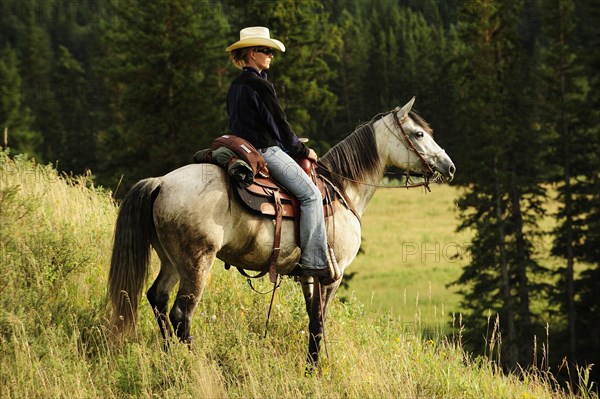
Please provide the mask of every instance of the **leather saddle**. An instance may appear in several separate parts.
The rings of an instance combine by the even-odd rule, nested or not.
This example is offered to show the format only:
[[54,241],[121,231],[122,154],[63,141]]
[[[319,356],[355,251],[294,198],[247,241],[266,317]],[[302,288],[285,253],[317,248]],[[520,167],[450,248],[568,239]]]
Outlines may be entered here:
[[[269,176],[265,177],[259,175],[254,178],[253,184],[247,187],[236,186],[236,190],[238,197],[249,209],[266,216],[277,217],[277,194],[278,194],[281,207],[282,217],[294,219],[300,214],[300,204],[297,198]],[[332,186],[325,182],[320,176],[316,174],[313,163],[307,159],[301,159],[298,162],[307,175],[311,177],[321,192],[323,200],[324,213],[325,217],[332,216],[335,211],[336,202],[335,192]]]

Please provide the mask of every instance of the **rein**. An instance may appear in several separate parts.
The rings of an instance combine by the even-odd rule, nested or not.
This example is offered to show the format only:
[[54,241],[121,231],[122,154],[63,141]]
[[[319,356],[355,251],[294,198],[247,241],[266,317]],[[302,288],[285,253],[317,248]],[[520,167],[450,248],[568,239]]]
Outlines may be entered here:
[[[406,189],[420,187],[425,187],[431,193],[430,183],[430,179],[435,173],[424,157],[416,148],[410,139],[396,113],[395,110],[391,112],[393,115],[395,124],[400,130],[407,144],[406,143],[407,148],[415,153],[425,168],[428,175],[412,175],[408,173],[401,175],[406,178],[405,184],[399,185],[388,185],[368,183],[350,178],[330,170],[318,160],[317,163],[320,168],[329,173],[343,179],[357,184],[379,188],[404,188]],[[425,179],[425,182],[414,183],[411,181],[411,177],[421,177]],[[400,139],[390,127],[384,122],[384,124],[393,135]]]
[[[430,192],[432,191],[429,186],[430,182],[430,176],[420,175],[402,174],[400,175],[406,178],[406,183],[399,185],[389,185],[368,183],[366,182],[353,179],[332,171],[326,167],[319,161],[317,161],[318,166],[326,172],[351,182],[362,185],[379,188],[403,188],[407,189],[411,188],[424,187]],[[410,177],[422,177],[427,181],[423,182],[415,183],[410,181]]]

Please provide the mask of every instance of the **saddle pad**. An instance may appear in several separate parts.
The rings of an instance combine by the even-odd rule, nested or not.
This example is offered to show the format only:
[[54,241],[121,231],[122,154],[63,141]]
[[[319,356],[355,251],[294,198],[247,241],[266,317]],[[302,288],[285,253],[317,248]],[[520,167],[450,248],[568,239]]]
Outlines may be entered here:
[[[272,197],[271,190],[278,190],[280,193],[282,201],[292,201],[295,197],[275,181],[270,178],[255,177],[253,184],[245,188],[256,195],[268,197]],[[317,176],[317,186],[323,199],[325,199],[328,193],[330,198],[335,198],[335,191],[321,179]]]
[[[249,209],[259,213],[275,217],[276,213],[274,202],[270,198],[257,195],[245,189],[238,186],[236,190],[239,198]],[[294,208],[291,202],[282,200],[283,217],[288,218],[294,218],[295,213]]]

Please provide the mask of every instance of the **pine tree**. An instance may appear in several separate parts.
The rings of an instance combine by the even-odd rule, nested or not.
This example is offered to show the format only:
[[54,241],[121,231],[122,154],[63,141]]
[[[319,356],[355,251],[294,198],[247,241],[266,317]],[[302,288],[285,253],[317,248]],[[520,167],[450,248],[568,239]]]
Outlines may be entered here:
[[339,101],[338,105],[342,110],[332,127],[336,132],[335,136],[343,137],[355,128],[359,123],[369,118],[369,111],[365,110],[369,102],[367,98],[370,92],[369,87],[371,79],[369,72],[369,49],[373,46],[371,35],[365,35],[366,25],[361,13],[352,14],[345,9],[341,14],[338,22],[343,40],[340,59],[338,63],[334,64],[334,68],[338,71],[338,80],[332,84],[332,88],[338,95]]
[[576,319],[574,281],[574,266],[575,262],[574,249],[577,234],[574,230],[573,196],[575,195],[572,179],[573,175],[573,152],[581,138],[577,127],[576,110],[579,106],[582,94],[575,81],[577,74],[577,62],[570,44],[573,39],[573,2],[560,0],[548,4],[544,9],[543,37],[541,42],[542,56],[539,67],[541,79],[538,112],[541,121],[539,129],[551,134],[549,144],[553,150],[549,153],[550,158],[548,164],[557,160],[563,160],[553,171],[555,176],[550,176],[551,181],[558,182],[559,202],[563,204],[562,208],[556,216],[559,220],[553,252],[565,259],[567,265],[558,270],[560,277],[559,291],[561,310],[567,315],[567,348],[568,358],[573,362],[576,358],[576,336],[575,325]]
[[[564,53],[567,63],[563,63],[565,70],[566,105],[565,109],[568,129],[569,155],[572,226],[572,250],[574,259],[586,266],[578,278],[574,279],[575,307],[575,323],[574,328],[576,335],[576,359],[579,364],[597,363],[600,356],[600,183],[600,80],[598,72],[600,68],[600,56],[597,51],[589,51],[600,46],[600,6],[597,2],[585,0],[576,3],[577,26],[570,35],[565,35]],[[557,232],[554,250],[564,257],[568,231],[566,221],[566,177],[562,189],[563,210],[559,216],[563,222]],[[565,22],[562,26],[565,30],[571,27],[569,23],[574,7],[567,1],[563,1],[558,9],[562,11]],[[579,30],[579,48],[575,48],[572,36]],[[592,370],[594,381],[600,381],[600,373],[597,368]],[[586,96],[580,97],[581,91]]]
[[54,120],[46,124],[48,129],[54,128],[46,135],[52,142],[51,146],[55,149],[50,160],[57,163],[59,170],[79,174],[88,170],[97,171],[96,135],[107,124],[103,120],[107,93],[100,83],[95,70],[96,60],[100,59],[101,47],[99,43],[99,20],[101,15],[106,12],[105,3],[92,0],[73,2],[69,0],[57,0],[47,11],[47,17],[50,21],[47,26],[53,52],[50,79],[50,89],[54,94],[54,113],[44,117]]
[[449,114],[449,91],[444,89],[450,85],[451,76],[448,72],[448,67],[450,63],[449,44],[441,22],[429,22],[422,13],[407,9],[402,9],[397,14],[392,30],[398,33],[398,57],[392,62],[395,66],[393,75],[396,79],[393,83],[391,92],[404,98],[394,98],[394,102],[401,103],[408,96],[417,95],[418,111],[427,116],[428,121],[435,127],[441,127],[439,137],[436,133],[436,139],[441,138],[440,142],[445,144],[444,135],[448,133],[448,119],[444,118]]
[[92,101],[90,101],[85,72],[82,65],[77,61],[66,47],[59,45],[52,82],[56,97],[55,107],[59,110],[55,117],[61,118],[56,122],[57,130],[52,138],[56,143],[55,155],[61,170],[80,174],[88,170],[96,170],[96,155],[94,131],[95,127],[92,116],[92,111],[95,107]]
[[[52,68],[52,51],[50,38],[47,31],[47,22],[46,15],[41,15],[37,11],[39,7],[34,0],[24,0],[20,2],[9,2],[3,6],[3,14],[5,11],[7,16],[3,21],[1,29],[3,38],[16,53],[19,73],[19,92],[23,106],[30,111],[29,127],[21,138],[20,145],[29,153],[42,161],[47,161],[53,149],[47,127],[52,126],[54,111],[53,104],[54,96],[50,83]],[[28,120],[27,111],[22,115]]]
[[35,157],[39,156],[38,151],[41,145],[42,139],[41,135],[32,129],[33,117],[30,110],[24,102],[22,82],[21,80],[17,55],[15,50],[8,43],[6,46],[0,50],[0,75],[2,80],[0,88],[0,128],[4,137],[4,129],[8,129],[9,137],[8,145],[17,152],[23,152]]
[[281,65],[277,65],[274,78],[282,105],[291,119],[297,134],[311,137],[318,146],[318,140],[327,141],[328,136],[325,128],[337,112],[337,97],[330,89],[331,81],[337,78],[337,72],[329,66],[338,59],[341,45],[341,35],[336,26],[329,23],[329,16],[319,1],[314,0],[298,2],[291,0],[279,1],[273,11],[273,29],[285,38],[285,42],[293,52],[288,56],[282,56]]
[[139,1],[128,2],[125,7],[114,1],[110,19],[103,22],[103,44],[107,50],[103,68],[117,100],[113,107],[113,127],[100,136],[102,150],[106,155],[102,167],[104,173],[113,175],[112,184],[116,184],[119,175],[125,175],[125,186],[144,176],[163,174],[190,161],[195,150],[209,144],[211,140],[223,132],[226,126],[224,68],[228,61],[224,50],[227,45],[227,22],[218,4],[211,6],[191,0],[163,0],[151,2]]
[[67,0],[58,0],[49,5],[33,0],[24,0],[19,2],[10,2],[2,6],[6,14],[0,29],[1,35],[15,51],[18,63],[18,89],[23,110],[19,115],[28,120],[27,136],[19,139],[19,148],[30,153],[43,162],[51,161],[56,163],[59,169],[81,173],[87,168],[94,167],[94,130],[100,124],[98,118],[98,99],[102,91],[91,72],[92,59],[98,50],[97,39],[98,16],[102,5],[92,0],[74,2]]
[[[590,145],[587,152],[589,157],[587,171],[588,183],[584,190],[588,198],[587,206],[588,212],[586,220],[587,226],[585,239],[581,248],[586,254],[584,259],[592,265],[591,269],[582,275],[578,283],[581,288],[580,308],[587,310],[586,317],[579,326],[579,330],[585,332],[583,348],[589,347],[587,361],[598,363],[600,356],[600,235],[600,180],[598,164],[600,166],[600,77],[598,73],[600,69],[600,56],[597,51],[587,52],[588,57],[585,61],[590,88],[587,108],[592,112],[587,116],[588,120]],[[590,38],[588,42],[592,49],[600,45],[600,6],[597,2],[586,0],[584,4],[584,9],[591,20],[592,25],[584,27],[590,30],[587,34]],[[595,380],[600,381],[600,373],[597,367],[595,373]]]
[[533,341],[534,323],[531,302],[533,293],[540,291],[532,281],[532,275],[543,273],[543,269],[534,259],[534,244],[538,230],[537,221],[542,213],[543,190],[540,185],[540,166],[541,146],[540,137],[531,133],[532,119],[530,76],[527,66],[525,48],[518,30],[524,10],[522,1],[502,2],[481,0],[469,3],[459,27],[462,38],[468,46],[462,56],[466,60],[462,72],[466,78],[462,83],[462,97],[456,117],[461,134],[457,139],[465,146],[465,154],[469,162],[461,165],[462,172],[467,178],[466,192],[459,202],[463,219],[460,229],[474,229],[475,235],[470,247],[472,260],[465,268],[457,283],[463,286],[463,308],[467,310],[471,333],[480,337],[486,326],[485,314],[490,310],[499,314],[502,337],[502,364],[510,368],[529,360],[528,349]]

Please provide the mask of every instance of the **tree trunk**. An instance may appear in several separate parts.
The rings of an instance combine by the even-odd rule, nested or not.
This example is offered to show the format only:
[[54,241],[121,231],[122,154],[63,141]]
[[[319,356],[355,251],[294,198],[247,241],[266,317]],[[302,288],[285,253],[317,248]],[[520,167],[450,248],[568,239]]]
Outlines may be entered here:
[[504,320],[501,319],[501,325],[506,325],[506,336],[503,340],[505,347],[502,349],[504,365],[510,368],[514,367],[518,362],[518,355],[513,307],[513,301],[511,291],[508,260],[507,260],[505,236],[505,225],[503,211],[503,205],[498,163],[497,155],[494,159],[495,185],[494,189],[496,201],[496,214],[498,226],[498,248],[500,257],[501,283],[501,292],[503,307],[503,312]]
[[566,273],[568,334],[568,355],[570,362],[575,363],[576,359],[576,331],[575,324],[576,320],[574,274],[573,233],[573,220],[571,178],[570,173],[570,149],[569,142],[570,138],[568,122],[565,113],[565,106],[567,94],[566,85],[565,56],[562,52],[566,45],[565,18],[564,12],[560,0],[558,3],[559,13],[560,35],[559,41],[561,50],[559,68],[560,90],[560,131],[564,147],[564,194],[566,242],[565,252],[567,263]]
[[519,323],[520,337],[518,337],[518,342],[521,358],[527,358],[528,352],[531,348],[532,337],[528,336],[531,332],[531,323],[529,289],[529,284],[527,274],[527,269],[528,257],[526,253],[526,247],[523,229],[523,221],[520,201],[521,197],[517,180],[517,173],[513,168],[512,172],[513,184],[511,195],[512,207],[512,216],[515,227],[516,247],[516,270],[518,282],[517,290],[519,301],[518,305],[519,313]]

